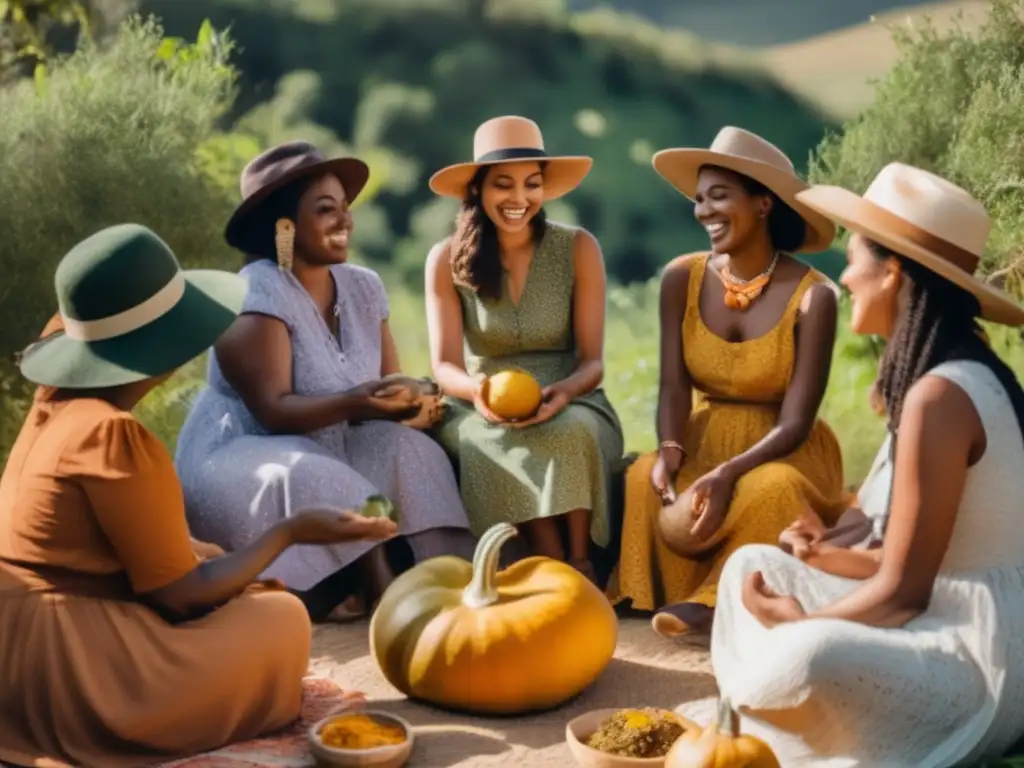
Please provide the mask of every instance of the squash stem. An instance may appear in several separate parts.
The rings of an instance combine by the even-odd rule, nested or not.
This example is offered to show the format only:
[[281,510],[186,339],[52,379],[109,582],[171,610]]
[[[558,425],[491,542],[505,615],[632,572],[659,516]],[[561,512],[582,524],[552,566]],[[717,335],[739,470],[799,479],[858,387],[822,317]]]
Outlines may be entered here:
[[737,738],[740,733],[739,715],[732,707],[728,699],[723,697],[719,699],[718,714],[718,732],[724,736],[731,738]]
[[475,551],[472,578],[470,583],[463,592],[463,604],[471,608],[483,608],[498,601],[498,593],[494,583],[497,572],[501,548],[504,543],[519,534],[513,525],[506,523],[500,523],[487,530],[481,538]]

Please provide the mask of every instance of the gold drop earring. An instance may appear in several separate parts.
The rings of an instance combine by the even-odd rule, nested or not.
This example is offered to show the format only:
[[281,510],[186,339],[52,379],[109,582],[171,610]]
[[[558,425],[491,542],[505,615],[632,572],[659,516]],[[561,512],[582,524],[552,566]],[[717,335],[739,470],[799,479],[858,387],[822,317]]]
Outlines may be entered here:
[[278,266],[281,271],[291,271],[293,262],[295,227],[294,223],[290,220],[286,218],[282,218],[276,221],[275,230],[275,243],[277,260]]

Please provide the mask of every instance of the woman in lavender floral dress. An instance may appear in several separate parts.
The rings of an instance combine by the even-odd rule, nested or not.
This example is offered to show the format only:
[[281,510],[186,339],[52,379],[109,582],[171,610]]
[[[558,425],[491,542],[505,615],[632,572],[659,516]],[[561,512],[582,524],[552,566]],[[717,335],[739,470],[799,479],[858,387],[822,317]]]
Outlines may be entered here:
[[[408,424],[427,428],[441,416],[437,398],[423,395],[412,379],[388,379],[400,371],[394,340],[388,328],[388,301],[382,282],[373,271],[346,263],[352,219],[348,209],[368,178],[367,165],[353,158],[326,160],[312,145],[295,141],[266,151],[245,168],[241,182],[244,201],[227,225],[226,239],[251,257],[241,273],[249,280],[248,296],[241,316],[216,346],[209,365],[208,386],[198,398],[179,436],[176,463],[184,489],[190,524],[195,536],[232,550],[259,538],[281,519],[308,507],[359,508],[370,495],[383,494],[396,506],[400,533],[417,561],[447,553],[471,558],[473,544],[453,471],[444,451],[425,433]],[[264,577],[279,579],[304,598],[313,618],[338,619],[362,612],[348,596],[373,603],[392,577],[383,545],[356,541],[342,545],[294,547],[267,568]]]

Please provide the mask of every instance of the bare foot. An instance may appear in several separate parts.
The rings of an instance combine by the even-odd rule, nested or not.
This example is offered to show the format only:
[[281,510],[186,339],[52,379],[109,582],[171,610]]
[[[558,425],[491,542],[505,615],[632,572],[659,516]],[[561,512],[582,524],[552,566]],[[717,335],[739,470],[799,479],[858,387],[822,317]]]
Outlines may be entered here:
[[706,634],[710,632],[714,614],[714,609],[699,603],[682,602],[667,606],[658,611],[651,620],[652,627],[659,635],[671,639],[676,639],[691,634]]
[[330,611],[323,621],[333,623],[345,623],[357,620],[366,616],[367,612],[365,600],[363,596],[355,593],[344,600]]

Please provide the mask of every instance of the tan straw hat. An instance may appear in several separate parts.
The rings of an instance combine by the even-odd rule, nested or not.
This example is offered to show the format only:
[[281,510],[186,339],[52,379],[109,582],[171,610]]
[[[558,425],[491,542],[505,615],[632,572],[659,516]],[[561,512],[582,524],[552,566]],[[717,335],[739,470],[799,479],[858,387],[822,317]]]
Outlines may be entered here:
[[964,189],[927,171],[901,163],[891,163],[881,170],[862,197],[837,186],[815,186],[797,195],[802,202],[853,232],[861,234],[897,253],[921,264],[974,295],[981,305],[981,316],[986,320],[1013,326],[1024,325],[1024,309],[1006,293],[985,283],[974,274],[984,250],[991,226],[991,220],[984,206]]
[[809,186],[797,175],[791,160],[781,150],[760,136],[736,127],[726,126],[720,130],[709,148],[672,148],[659,151],[652,157],[652,163],[657,172],[691,201],[695,198],[700,167],[707,165],[722,167],[748,177],[762,184],[789,206],[805,221],[807,228],[805,240],[797,252],[818,252],[826,250],[833,241],[836,228],[829,220],[797,201],[796,194]]
[[563,196],[577,187],[589,172],[593,163],[592,158],[584,156],[550,156],[546,153],[540,128],[533,120],[518,116],[503,116],[488,120],[478,127],[474,136],[474,160],[449,166],[435,173],[428,182],[431,190],[440,195],[465,199],[468,185],[480,167],[518,161],[537,161],[545,163],[544,178],[544,200],[551,200]]

